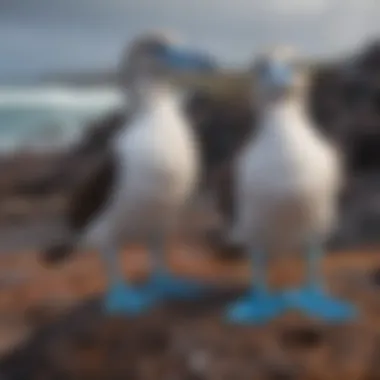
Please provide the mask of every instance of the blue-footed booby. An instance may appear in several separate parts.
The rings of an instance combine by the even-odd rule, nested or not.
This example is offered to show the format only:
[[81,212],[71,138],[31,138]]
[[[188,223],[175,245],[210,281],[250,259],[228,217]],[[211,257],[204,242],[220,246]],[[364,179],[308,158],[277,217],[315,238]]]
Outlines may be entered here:
[[[174,85],[170,84],[170,78],[174,72],[185,70],[205,71],[211,68],[212,64],[208,56],[182,47],[165,34],[147,33],[132,43],[120,68],[120,83],[132,111],[123,127],[110,134],[111,142],[107,145],[109,149],[99,157],[99,163],[72,196],[65,222],[70,239],[52,247],[45,252],[45,257],[65,257],[79,247],[93,247],[100,252],[106,265],[108,281],[108,289],[103,303],[108,313],[122,313],[136,315],[146,310],[160,300],[170,297],[185,297],[197,294],[203,287],[170,274],[165,264],[165,241],[180,215],[183,206],[191,196],[197,185],[200,167],[197,140],[182,111],[181,98]],[[125,280],[118,257],[121,247],[133,241],[140,241],[146,243],[153,262],[153,272],[147,283],[141,286],[135,286]]]
[[[338,151],[322,136],[308,116],[306,106],[307,73],[300,68],[291,49],[280,47],[260,56],[254,67],[254,85],[259,107],[257,133],[240,152],[235,169],[235,202],[237,217],[230,231],[229,241],[244,244],[250,256],[255,276],[248,294],[228,307],[227,318],[234,323],[261,323],[269,321],[289,309],[296,309],[308,315],[332,322],[348,320],[356,315],[356,309],[351,305],[328,294],[325,288],[321,270],[321,260],[324,254],[323,245],[335,222],[337,199],[343,176],[341,161]],[[307,256],[308,268],[306,283],[298,289],[276,292],[270,290],[267,284],[267,264],[269,256],[292,252],[299,249],[303,250]]]

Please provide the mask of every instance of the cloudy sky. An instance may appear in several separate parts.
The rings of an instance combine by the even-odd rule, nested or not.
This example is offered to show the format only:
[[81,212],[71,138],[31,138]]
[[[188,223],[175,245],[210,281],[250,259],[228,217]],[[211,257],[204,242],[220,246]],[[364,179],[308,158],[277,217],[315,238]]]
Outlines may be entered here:
[[115,66],[123,46],[135,35],[141,31],[152,28],[172,29],[184,36],[189,43],[211,51],[225,64],[245,64],[262,45],[284,42],[294,44],[307,55],[329,55],[352,49],[364,39],[380,34],[380,2],[376,0],[0,0],[0,81],[8,80],[22,76],[39,75],[49,72],[81,69],[101,69]]

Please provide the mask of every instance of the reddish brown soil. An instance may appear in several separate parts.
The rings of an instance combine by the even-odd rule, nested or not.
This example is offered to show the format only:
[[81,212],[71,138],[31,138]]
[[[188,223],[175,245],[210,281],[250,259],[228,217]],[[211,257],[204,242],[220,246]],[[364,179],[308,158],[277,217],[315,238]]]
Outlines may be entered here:
[[[355,302],[363,313],[357,322],[341,326],[329,326],[292,313],[266,326],[256,327],[241,327],[228,325],[223,320],[221,311],[228,301],[233,299],[244,289],[249,279],[249,269],[246,263],[224,263],[199,255],[201,249],[188,250],[173,246],[170,262],[173,271],[213,282],[219,287],[218,291],[207,299],[162,305],[148,315],[136,319],[126,318],[106,318],[102,312],[98,298],[106,285],[101,263],[95,254],[79,254],[74,261],[55,269],[44,268],[33,253],[21,253],[17,255],[5,255],[0,258],[0,329],[2,357],[0,364],[0,375],[7,379],[180,379],[237,379],[298,379],[367,380],[380,379],[380,274],[375,271],[380,265],[379,251],[339,253],[329,256],[325,262],[325,272],[333,292]],[[270,278],[276,287],[302,281],[302,262],[294,259],[287,263],[279,262],[273,265]],[[146,255],[138,248],[125,252],[123,261],[126,272],[136,280],[143,280],[149,269]]]

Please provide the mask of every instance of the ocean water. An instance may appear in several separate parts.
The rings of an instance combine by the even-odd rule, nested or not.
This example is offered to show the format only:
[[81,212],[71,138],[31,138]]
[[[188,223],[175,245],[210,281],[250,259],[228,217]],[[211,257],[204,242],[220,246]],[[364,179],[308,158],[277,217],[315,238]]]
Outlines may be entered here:
[[0,154],[24,150],[48,150],[64,148],[76,141],[82,136],[88,123],[104,114],[121,105],[121,95],[116,89],[104,87],[98,88],[78,88],[51,86],[8,87],[0,86]]

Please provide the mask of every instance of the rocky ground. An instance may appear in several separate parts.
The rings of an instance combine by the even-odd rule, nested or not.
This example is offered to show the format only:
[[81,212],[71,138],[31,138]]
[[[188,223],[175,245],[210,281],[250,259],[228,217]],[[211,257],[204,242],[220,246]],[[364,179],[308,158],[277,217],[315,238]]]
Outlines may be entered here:
[[[0,259],[1,274],[0,305],[1,378],[12,380],[45,379],[221,379],[319,379],[373,380],[380,378],[379,356],[380,350],[380,299],[379,250],[343,253],[326,258],[324,270],[333,293],[352,301],[359,307],[361,314],[357,321],[348,324],[335,326],[311,320],[292,312],[267,325],[258,327],[230,326],[223,318],[223,308],[245,290],[249,277],[249,268],[245,262],[225,263],[207,257],[207,252],[201,248],[173,244],[169,261],[174,272],[206,281],[216,287],[211,295],[197,301],[170,303],[159,307],[141,318],[108,318],[103,314],[99,299],[105,287],[104,273],[96,255],[83,253],[59,269],[42,267],[35,254],[28,252],[17,255],[3,255]],[[273,264],[270,281],[276,288],[298,283],[302,280],[302,262],[297,259]],[[125,252],[123,258],[124,269],[135,282],[143,280],[148,272],[147,258],[143,250],[136,247]]]

